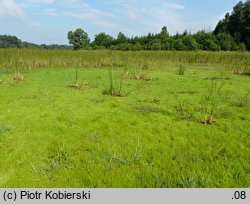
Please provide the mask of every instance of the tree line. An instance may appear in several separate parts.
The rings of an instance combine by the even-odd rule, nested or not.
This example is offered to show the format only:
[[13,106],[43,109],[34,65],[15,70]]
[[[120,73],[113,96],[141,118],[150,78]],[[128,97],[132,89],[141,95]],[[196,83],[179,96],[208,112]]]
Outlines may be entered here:
[[48,45],[44,44],[38,45],[36,44],[23,41],[22,41],[18,38],[16,36],[4,35],[0,35],[0,48],[32,48],[41,49],[72,49],[72,46],[66,45],[62,45],[54,44]]
[[90,41],[86,32],[79,28],[73,32],[71,31],[68,36],[69,42],[73,45],[73,49],[77,50],[80,49],[88,49],[92,50],[105,49],[116,50],[129,51],[152,50],[164,50],[187,51],[199,50],[214,51],[229,51],[246,50],[246,47],[244,43],[235,41],[231,35],[227,33],[220,33],[216,35],[212,32],[206,32],[205,30],[199,31],[195,34],[191,34],[185,31],[181,34],[178,33],[172,36],[168,34],[166,26],[164,26],[160,33],[155,34],[151,33],[145,36],[135,37],[128,38],[124,34],[120,32],[116,38],[104,33],[97,34],[93,42],[89,43]]
[[184,50],[189,51],[193,50],[224,51],[250,50],[250,0],[248,0],[244,3],[240,1],[233,9],[233,13],[227,13],[224,19],[220,21],[213,32],[208,32],[204,30],[199,31],[196,33],[192,34],[186,31],[181,34],[177,33],[171,36],[169,34],[166,26],[163,27],[160,33],[149,33],[148,35],[128,38],[121,32],[115,38],[103,32],[96,35],[94,39],[91,43],[87,33],[83,29],[79,28],[74,31],[70,31],[68,34],[69,43],[72,44],[74,49],[99,49],[122,50],[126,51],[131,50]]

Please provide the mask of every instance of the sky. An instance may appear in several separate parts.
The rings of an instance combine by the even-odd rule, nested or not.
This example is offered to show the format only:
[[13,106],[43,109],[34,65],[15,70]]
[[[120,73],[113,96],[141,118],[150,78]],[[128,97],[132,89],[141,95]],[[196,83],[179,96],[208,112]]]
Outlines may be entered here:
[[74,30],[81,27],[89,36],[93,40],[95,35],[101,32],[104,32],[114,37],[121,31],[128,37],[145,35],[149,33],[157,33],[166,25],[170,34],[181,33],[185,30],[191,31],[193,33],[202,29],[213,30],[219,20],[223,18],[227,12],[231,12],[239,0],[145,0],[0,0],[0,34],[14,35],[22,40],[39,44],[68,44],[67,35],[68,31]]

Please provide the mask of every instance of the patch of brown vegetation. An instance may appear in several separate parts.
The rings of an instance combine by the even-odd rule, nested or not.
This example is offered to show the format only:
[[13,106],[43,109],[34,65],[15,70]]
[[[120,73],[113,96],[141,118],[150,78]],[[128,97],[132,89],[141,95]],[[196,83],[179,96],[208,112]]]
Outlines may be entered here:
[[17,72],[13,79],[13,80],[18,81],[22,81],[24,77],[23,78],[23,74],[22,76],[20,72]]

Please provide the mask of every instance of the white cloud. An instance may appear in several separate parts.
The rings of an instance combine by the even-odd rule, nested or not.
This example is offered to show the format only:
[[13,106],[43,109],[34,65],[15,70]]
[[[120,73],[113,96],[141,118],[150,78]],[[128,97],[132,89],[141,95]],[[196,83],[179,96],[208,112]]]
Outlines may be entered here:
[[[94,21],[106,21],[109,23],[118,17],[111,12],[108,12],[104,10],[101,10],[91,6],[88,4],[82,1],[78,0],[65,0],[61,2],[63,6],[61,14],[65,16],[68,16],[76,18],[82,20],[84,19],[89,21],[91,23],[99,23]],[[74,2],[76,3],[71,3]]]
[[26,16],[24,12],[22,7],[14,0],[0,0],[0,17],[9,17],[21,20],[23,21],[26,20]]
[[114,20],[121,21],[125,22],[118,25],[123,24],[123,27],[126,26],[128,30],[134,30],[130,35],[143,35],[149,32],[159,32],[161,28],[165,25],[168,27],[169,31],[173,34],[177,31],[183,31],[185,28],[184,24],[188,21],[184,18],[185,12],[184,13],[185,6],[180,4],[172,3],[170,1],[162,0],[158,0],[157,2],[150,0],[144,0],[142,5],[141,2],[134,0],[126,0],[122,1],[119,1],[120,6],[116,4],[119,9],[118,13],[120,13],[123,18],[116,19]]
[[18,22],[19,20],[20,25],[25,25],[30,27],[41,28],[42,26],[39,22],[33,21],[29,19],[26,15],[24,11],[23,5],[19,4],[14,0],[0,0],[0,19],[1,17],[11,20],[9,19],[13,20],[13,19]]
[[[67,16],[73,17],[76,18],[80,20],[85,20],[89,22],[90,23],[98,25],[103,24],[109,25],[113,25],[112,20],[113,19],[117,18],[118,17],[110,13],[101,11],[96,9],[88,8],[83,8],[77,12],[62,12],[62,15]],[[107,21],[106,22],[106,23],[103,22]]]

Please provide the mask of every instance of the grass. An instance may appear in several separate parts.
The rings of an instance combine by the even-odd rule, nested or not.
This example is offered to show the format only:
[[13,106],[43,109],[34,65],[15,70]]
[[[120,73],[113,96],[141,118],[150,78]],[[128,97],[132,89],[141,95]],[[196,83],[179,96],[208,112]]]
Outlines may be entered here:
[[210,125],[212,125],[214,122],[213,118],[219,108],[220,98],[221,91],[223,87],[223,82],[220,83],[212,81],[211,84],[208,85],[207,92],[206,90],[202,101],[202,108],[204,112],[205,116],[205,120],[204,123]]
[[[234,102],[242,102],[238,95],[249,89],[249,77],[244,75],[235,75],[230,68],[224,70],[227,80],[221,79],[221,65],[214,65],[186,64],[188,72],[181,76],[176,74],[179,63],[161,66],[161,57],[157,62],[153,60],[154,56],[165,54],[156,52],[146,63],[154,80],[136,80],[129,78],[123,78],[122,89],[125,93],[134,90],[125,97],[115,97],[102,94],[109,80],[106,69],[112,69],[112,80],[123,76],[125,65],[119,64],[118,58],[122,55],[130,55],[130,52],[111,54],[114,65],[93,66],[84,65],[78,69],[78,83],[94,84],[91,88],[78,90],[67,88],[72,82],[72,75],[75,71],[75,67],[72,63],[64,67],[46,67],[45,60],[42,66],[31,71],[22,69],[23,81],[12,81],[14,70],[4,69],[0,72],[0,126],[0,187],[107,187],[179,187],[184,188],[195,187],[232,187],[237,188],[250,187],[250,169],[249,162],[250,146],[249,135],[250,110],[249,106],[240,107]],[[204,118],[203,99],[207,99],[208,109],[214,104],[211,96],[209,90],[216,99],[216,110],[213,114],[214,122],[211,126],[204,124]],[[192,118],[182,117],[182,113],[193,116]],[[97,56],[93,54],[93,65],[99,54],[97,51]],[[223,80],[223,87],[219,92],[210,90],[218,90]],[[205,53],[204,60],[209,56],[215,54]],[[228,53],[229,59],[233,53]],[[39,64],[39,59],[33,63]],[[139,51],[136,55],[143,55]],[[35,56],[39,51],[34,51]],[[48,64],[54,63],[49,60]],[[199,53],[188,55],[199,55]]]
[[240,94],[238,97],[238,101],[237,99],[236,106],[239,107],[247,107],[250,103],[250,91],[245,92],[244,94]]
[[[0,70],[5,70],[14,69],[18,71],[20,66],[24,70],[28,70],[63,67],[65,68],[70,67],[100,68],[107,67],[129,67],[135,65],[143,70],[150,69],[154,66],[162,67],[179,64],[189,65],[193,64],[200,65],[214,65],[226,67],[232,71],[241,74],[246,74],[250,67],[250,60],[249,62],[250,52],[185,52],[169,51],[165,52],[157,51],[159,52],[151,51],[126,52],[120,51],[82,51],[60,50],[45,50],[27,49],[23,50],[13,49],[0,49]],[[17,67],[13,67],[15,62],[19,62]]]
[[124,93],[122,89],[123,85],[122,77],[115,82],[114,81],[113,74],[111,69],[109,69],[108,72],[108,79],[107,84],[105,88],[102,93],[104,94],[102,95],[107,95],[119,97],[123,97],[128,96],[129,92],[125,93]]
[[180,75],[184,75],[186,70],[185,66],[182,64],[179,66],[178,74]]

